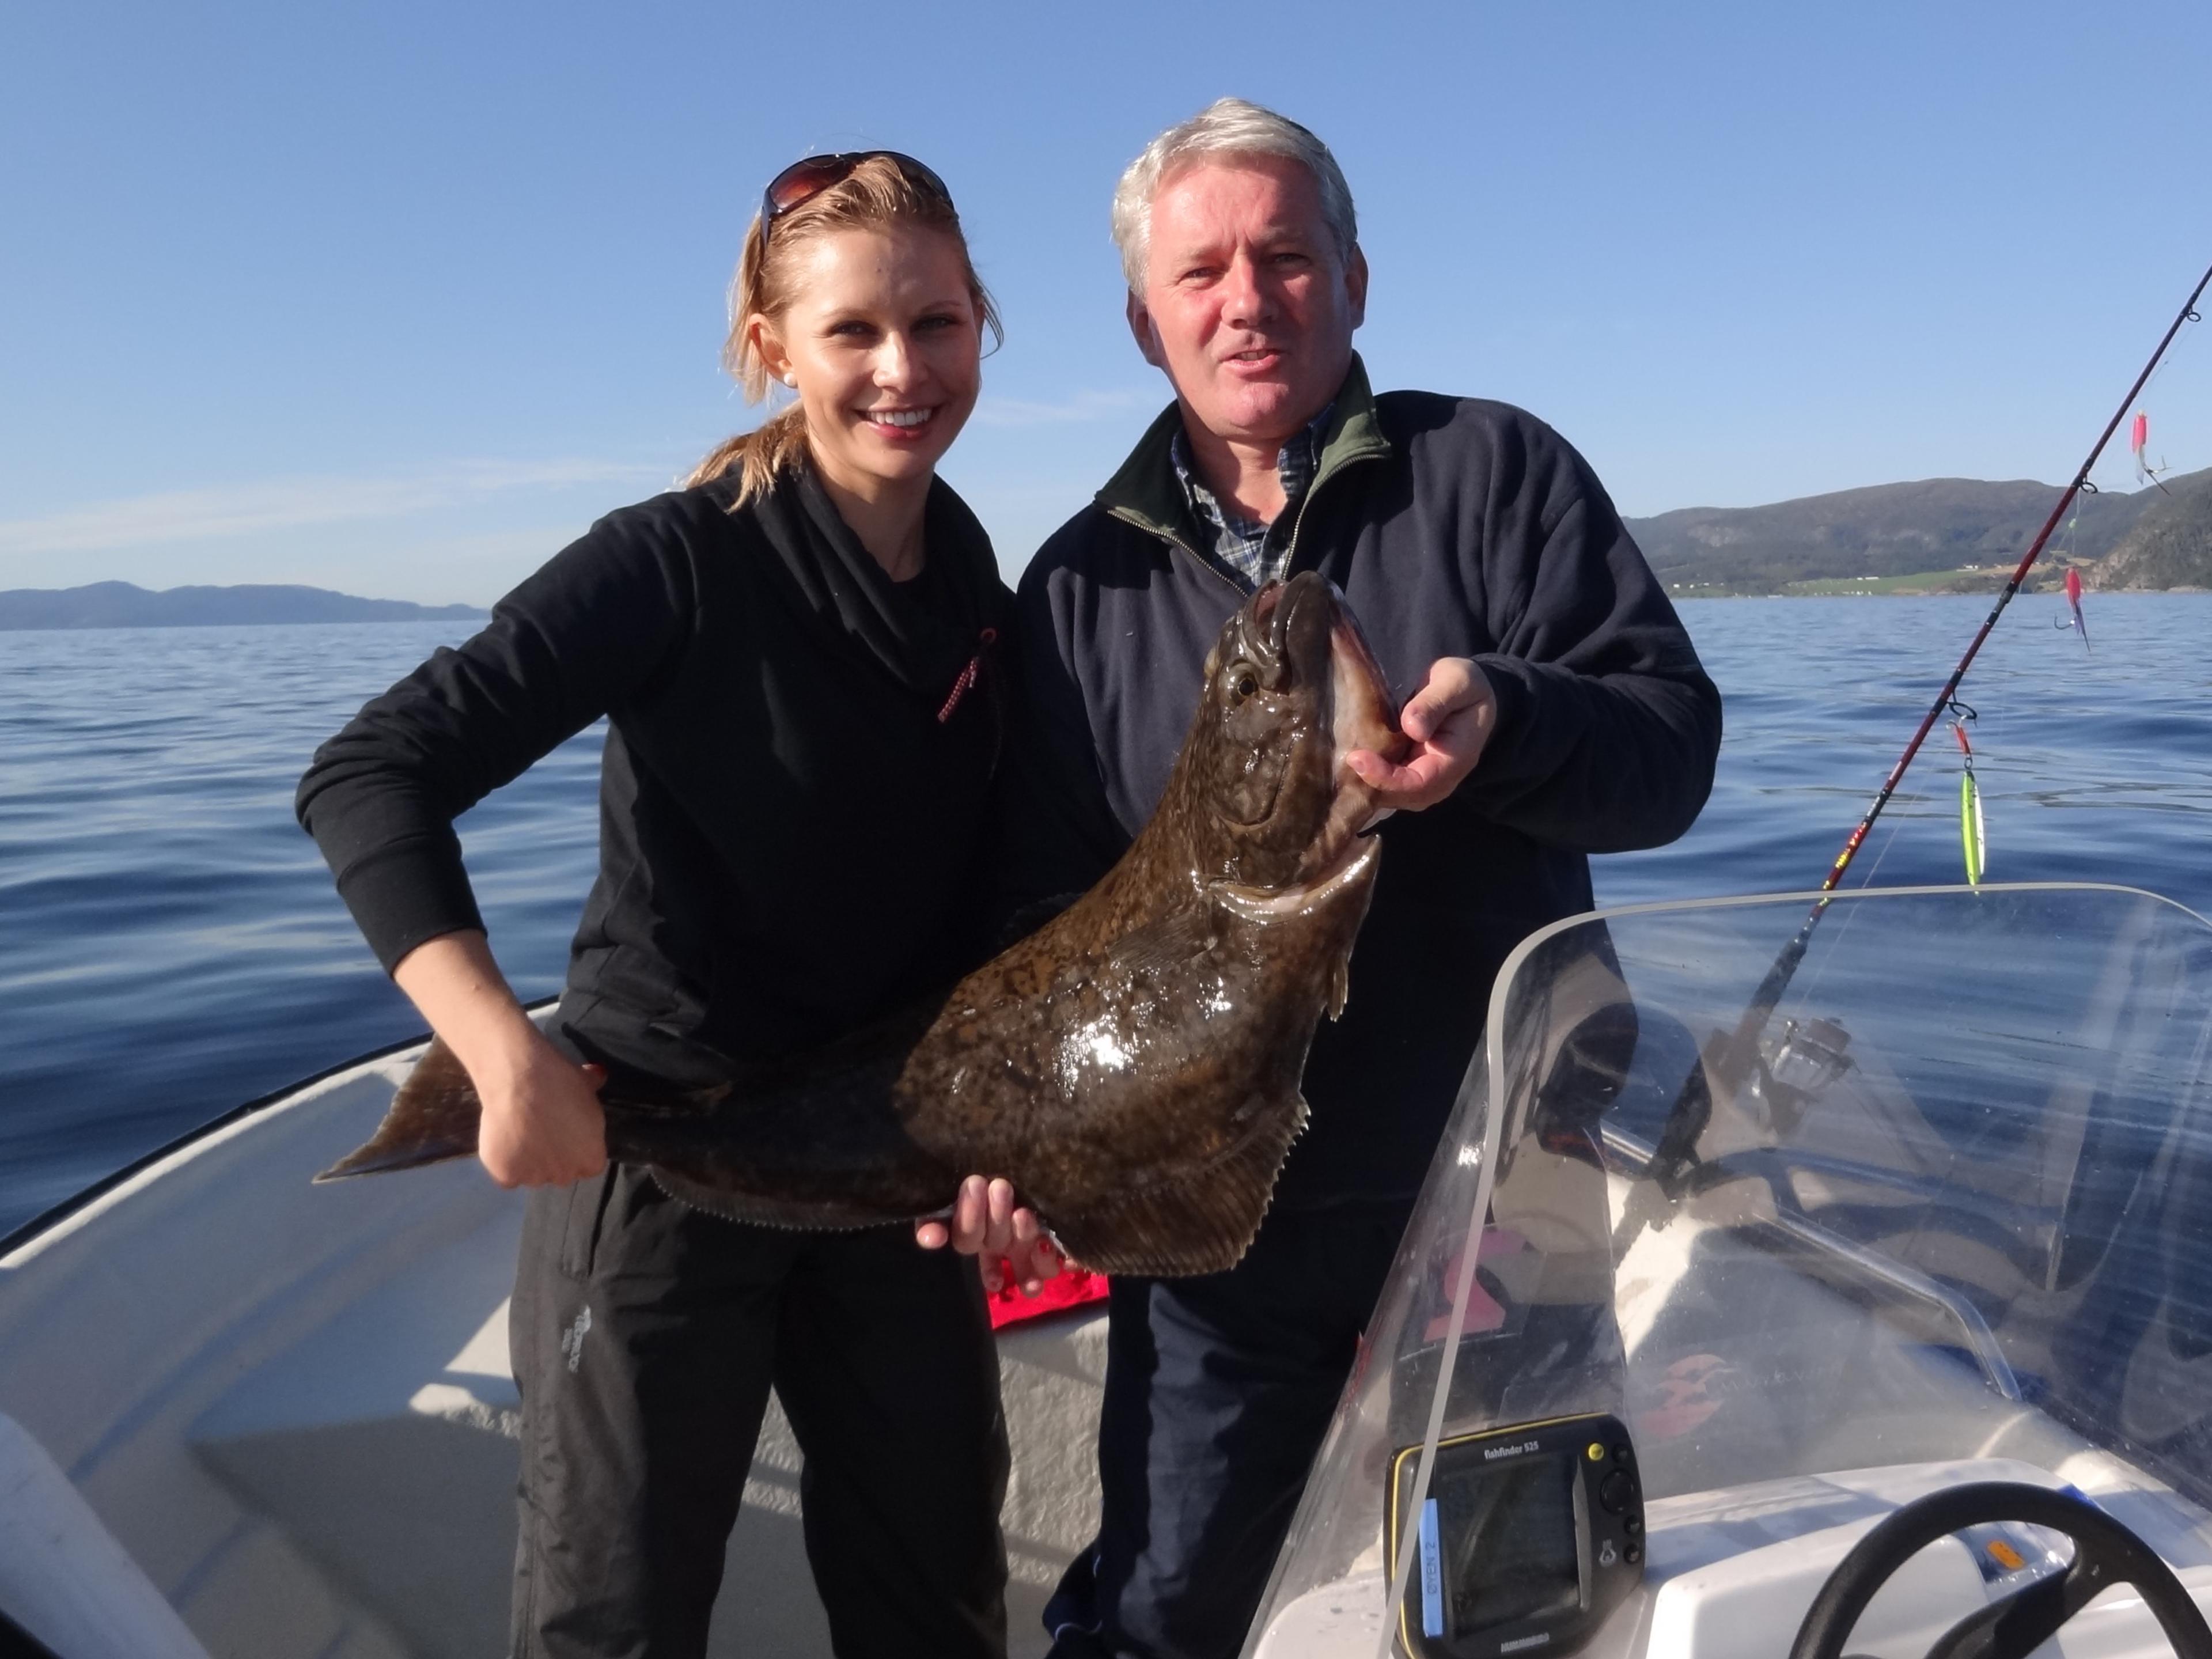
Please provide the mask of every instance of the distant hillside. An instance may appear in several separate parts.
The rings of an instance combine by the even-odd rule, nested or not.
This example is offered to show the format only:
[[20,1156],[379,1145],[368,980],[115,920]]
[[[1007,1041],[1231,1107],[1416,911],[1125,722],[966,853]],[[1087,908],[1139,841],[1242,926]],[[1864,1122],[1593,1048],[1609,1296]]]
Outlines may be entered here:
[[483,617],[489,613],[467,605],[424,606],[406,602],[364,599],[304,586],[182,586],[156,592],[125,582],[104,582],[62,590],[27,589],[0,591],[0,630],[319,623],[375,623]]
[[[2016,563],[2057,500],[2058,486],[2035,482],[1936,479],[1869,487],[1747,508],[1687,508],[1627,523],[1651,564],[1674,593],[1772,593],[1799,582],[1875,580]],[[2097,560],[2116,547],[2160,495],[2151,489],[2130,494],[2107,493],[2081,498],[2074,538],[2054,538],[2054,552],[2063,547],[2076,560]]]
[[2087,578],[2089,586],[2100,589],[2134,590],[2212,589],[2212,468],[2164,481],[2168,495],[2148,490],[2149,500],[2132,528]]

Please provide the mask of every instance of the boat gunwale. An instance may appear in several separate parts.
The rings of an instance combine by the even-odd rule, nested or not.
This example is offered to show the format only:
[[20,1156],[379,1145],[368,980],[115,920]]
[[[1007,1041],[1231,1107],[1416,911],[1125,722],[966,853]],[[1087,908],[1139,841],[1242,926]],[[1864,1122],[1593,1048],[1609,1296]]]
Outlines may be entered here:
[[[11,1259],[45,1234],[160,1164],[200,1141],[337,1076],[427,1042],[431,1034],[424,1030],[383,1047],[360,1054],[237,1105],[152,1149],[0,1236],[0,1272],[12,1265]],[[1816,902],[1946,893],[1989,894],[2040,890],[2104,890],[2150,898],[2212,927],[2212,921],[2165,895],[2123,884],[2066,881],[1984,883],[1977,887],[1945,884],[1816,891],[1714,896],[1641,902],[1593,908],[1537,928],[1519,944],[1501,966],[1498,979],[1504,982],[1545,940],[1577,925],[1663,910],[1734,908],[1791,901]],[[558,1004],[558,994],[524,1004],[526,1012],[538,1015]],[[1486,1036],[1498,1035],[1492,1028],[1504,1012],[1494,1002],[1485,1022]]]
[[[16,1265],[14,1258],[52,1231],[158,1165],[198,1143],[341,1075],[428,1043],[432,1034],[423,1030],[396,1042],[353,1056],[231,1108],[160,1145],[30,1218],[0,1237],[0,1273]],[[560,1000],[557,994],[521,1005],[533,1017],[552,1009]]]

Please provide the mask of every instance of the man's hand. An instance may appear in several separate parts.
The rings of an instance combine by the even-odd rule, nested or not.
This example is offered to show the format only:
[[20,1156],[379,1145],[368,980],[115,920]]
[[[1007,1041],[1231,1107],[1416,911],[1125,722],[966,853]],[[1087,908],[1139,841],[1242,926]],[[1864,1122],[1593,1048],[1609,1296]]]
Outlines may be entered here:
[[1395,764],[1373,750],[1354,750],[1345,755],[1346,763],[1376,792],[1380,809],[1419,811],[1448,797],[1479,762],[1497,719],[1497,699],[1480,668],[1468,658],[1445,658],[1433,663],[1425,684],[1407,701],[1400,714],[1400,728],[1415,746],[1404,762]]
[[977,1174],[965,1178],[946,1220],[927,1220],[915,1224],[916,1243],[925,1249],[940,1249],[949,1243],[959,1255],[979,1255],[986,1291],[994,1293],[1003,1286],[998,1264],[1006,1259],[1024,1294],[1033,1297],[1060,1270],[1060,1255],[1033,1211],[1016,1205],[1012,1184],[1002,1178],[988,1179]]

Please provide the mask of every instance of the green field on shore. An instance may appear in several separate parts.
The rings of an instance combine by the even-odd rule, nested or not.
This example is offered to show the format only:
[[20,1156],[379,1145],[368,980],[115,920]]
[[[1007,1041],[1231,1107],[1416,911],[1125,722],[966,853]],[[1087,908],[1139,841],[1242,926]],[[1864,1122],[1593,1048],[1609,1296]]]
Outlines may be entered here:
[[[2011,562],[1879,576],[1808,579],[1768,586],[1752,582],[1668,582],[1668,592],[1675,598],[1771,596],[1801,597],[1864,596],[1919,596],[1951,593],[1995,593],[2016,567]],[[2063,585],[2065,564],[2046,568],[2039,564],[2023,584],[2022,592],[2056,591]]]
[[[1874,577],[1808,580],[1786,584],[1782,591],[1790,595],[1912,595],[1996,591],[2008,576],[2013,565],[1966,566],[1957,569]],[[2040,571],[2031,576],[2028,585],[2031,588],[2045,585]]]

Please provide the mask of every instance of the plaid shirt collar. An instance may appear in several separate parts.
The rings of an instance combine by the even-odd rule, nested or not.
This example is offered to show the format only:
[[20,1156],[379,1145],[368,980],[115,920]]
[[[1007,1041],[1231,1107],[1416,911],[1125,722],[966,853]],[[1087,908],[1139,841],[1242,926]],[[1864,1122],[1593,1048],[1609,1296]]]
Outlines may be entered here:
[[1249,593],[1280,577],[1302,501],[1318,470],[1322,438],[1334,409],[1334,401],[1280,449],[1277,464],[1285,498],[1285,507],[1271,525],[1242,518],[1227,508],[1198,477],[1185,433],[1176,430],[1170,451],[1176,473],[1200,529],[1212,539],[1211,549],[1201,549],[1212,564]]

